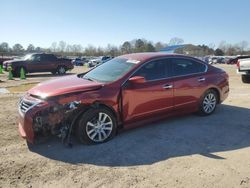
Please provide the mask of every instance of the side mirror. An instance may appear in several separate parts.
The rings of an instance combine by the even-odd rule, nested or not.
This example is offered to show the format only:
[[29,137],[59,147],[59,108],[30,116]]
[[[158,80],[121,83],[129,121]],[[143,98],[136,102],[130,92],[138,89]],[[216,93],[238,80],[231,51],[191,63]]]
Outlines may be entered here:
[[141,76],[133,76],[135,77],[131,77],[129,80],[130,83],[134,84],[145,83],[145,78]]

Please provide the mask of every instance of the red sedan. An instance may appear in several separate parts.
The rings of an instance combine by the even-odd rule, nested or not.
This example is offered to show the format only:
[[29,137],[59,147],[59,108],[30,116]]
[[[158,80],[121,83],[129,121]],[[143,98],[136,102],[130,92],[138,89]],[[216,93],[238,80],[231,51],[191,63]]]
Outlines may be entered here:
[[40,138],[45,138],[51,135],[56,135],[65,140],[74,133],[81,142],[86,144],[101,143],[109,140],[115,136],[118,129],[126,129],[171,116],[176,115],[196,112],[204,116],[212,114],[215,110],[217,105],[224,101],[227,97],[229,93],[229,86],[227,73],[220,69],[207,64],[200,60],[191,57],[174,54],[170,55],[162,53],[138,53],[120,56],[109,61],[83,74],[68,76],[52,80],[39,84],[33,88],[20,100],[19,107],[19,129],[21,136],[25,138],[31,143],[35,143],[39,142]]

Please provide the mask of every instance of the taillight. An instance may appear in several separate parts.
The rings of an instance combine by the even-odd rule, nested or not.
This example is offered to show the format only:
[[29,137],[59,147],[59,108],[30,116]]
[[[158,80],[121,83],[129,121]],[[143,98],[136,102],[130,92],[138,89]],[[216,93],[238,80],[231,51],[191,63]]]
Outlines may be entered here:
[[240,61],[238,60],[236,65],[237,65],[238,68],[240,68]]

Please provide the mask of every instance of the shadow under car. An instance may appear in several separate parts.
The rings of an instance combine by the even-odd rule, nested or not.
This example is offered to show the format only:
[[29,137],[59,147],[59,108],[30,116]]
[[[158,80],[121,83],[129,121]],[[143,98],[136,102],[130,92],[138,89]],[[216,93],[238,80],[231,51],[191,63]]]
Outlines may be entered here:
[[234,150],[244,148],[250,146],[250,109],[240,107],[225,105],[219,105],[214,114],[206,117],[201,117],[192,115],[184,116],[180,118],[170,118],[147,126],[124,132],[118,135],[112,140],[103,144],[87,146],[79,144],[74,140],[74,148],[68,149],[55,139],[45,144],[36,145],[29,148],[31,151],[51,159],[65,162],[75,164],[83,163],[104,166],[123,166],[146,165],[151,164],[171,158],[181,156],[186,156],[196,154],[200,154],[206,157],[222,160],[224,158],[211,153]]

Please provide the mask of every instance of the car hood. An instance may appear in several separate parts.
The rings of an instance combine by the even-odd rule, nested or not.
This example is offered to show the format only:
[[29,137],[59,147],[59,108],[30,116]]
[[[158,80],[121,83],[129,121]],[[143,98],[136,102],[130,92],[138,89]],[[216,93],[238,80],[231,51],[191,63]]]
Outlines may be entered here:
[[40,83],[36,86],[29,90],[28,93],[43,98],[51,97],[65,94],[78,92],[89,91],[99,89],[104,85],[102,83],[86,80],[82,78],[80,78],[76,75],[72,75],[74,76],[66,76],[56,79],[54,79]]
[[7,64],[20,63],[24,62],[24,60],[6,60],[8,61],[4,61],[3,64],[3,65]]

